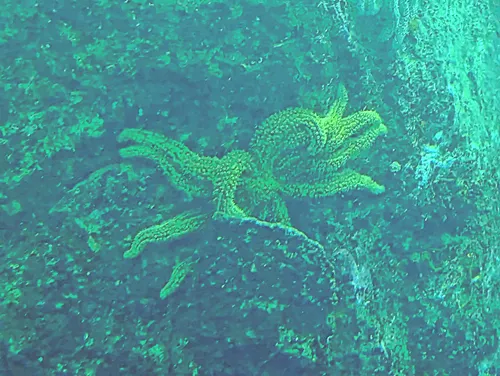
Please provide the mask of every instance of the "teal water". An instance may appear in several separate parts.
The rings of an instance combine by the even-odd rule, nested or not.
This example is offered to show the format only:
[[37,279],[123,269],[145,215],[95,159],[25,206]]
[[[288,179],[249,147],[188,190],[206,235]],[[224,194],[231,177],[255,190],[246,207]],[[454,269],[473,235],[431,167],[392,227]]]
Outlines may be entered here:
[[500,375],[500,205],[499,34],[500,5],[498,1],[376,0],[297,2],[282,1],[136,0],[114,2],[3,0],[0,26],[0,376],[88,375]]

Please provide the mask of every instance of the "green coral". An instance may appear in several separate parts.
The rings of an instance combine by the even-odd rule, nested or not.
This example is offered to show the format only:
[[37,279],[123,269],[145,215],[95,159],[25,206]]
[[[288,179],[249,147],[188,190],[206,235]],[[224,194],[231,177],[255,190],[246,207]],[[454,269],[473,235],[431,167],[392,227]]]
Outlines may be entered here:
[[168,281],[162,289],[160,293],[160,298],[164,299],[171,295],[171,294],[175,292],[182,283],[186,277],[192,270],[195,261],[193,261],[189,258],[179,263],[174,267],[171,275]]
[[134,258],[140,255],[145,248],[149,243],[165,241],[176,238],[194,231],[202,227],[206,220],[206,216],[202,214],[198,214],[190,212],[185,212],[160,224],[149,227],[142,230],[134,237],[130,249],[124,253],[124,258]]
[[348,101],[346,89],[341,85],[337,99],[324,117],[310,110],[300,108],[288,109],[271,116],[258,128],[251,144],[250,151],[253,157],[253,179],[242,186],[250,188],[246,194],[247,205],[251,211],[259,211],[257,216],[274,221],[288,223],[288,215],[283,196],[302,197],[323,197],[354,189],[367,189],[376,194],[384,192],[384,187],[367,176],[348,169],[342,169],[348,161],[355,158],[362,151],[370,147],[378,136],[386,133],[387,129],[380,117],[375,111],[362,111],[343,117]]
[[244,170],[249,167],[250,155],[243,151],[236,150],[229,153],[222,158],[201,156],[192,151],[183,144],[179,142],[153,132],[139,129],[126,129],[120,135],[118,141],[123,142],[135,141],[135,144],[121,149],[120,153],[122,157],[133,157],[140,156],[148,158],[156,162],[175,187],[189,194],[197,197],[212,195],[218,210],[235,214],[239,212],[234,203],[234,193],[239,183],[240,177]]
[[[341,85],[337,99],[325,116],[306,109],[298,108],[288,109],[272,115],[258,127],[248,150],[234,150],[220,158],[199,155],[180,142],[150,131],[139,129],[126,129],[120,135],[118,140],[129,144],[121,149],[120,154],[124,157],[145,157],[155,161],[174,186],[188,194],[212,201],[212,216],[219,218],[234,218],[270,228],[277,225],[289,235],[305,239],[304,243],[316,250],[323,250],[322,246],[291,226],[285,197],[323,197],[354,189],[367,189],[376,194],[383,192],[385,188],[368,176],[344,167],[350,159],[354,158],[362,151],[370,147],[379,135],[386,133],[387,129],[375,111],[361,111],[344,117],[347,101],[347,91]],[[149,243],[166,240],[192,232],[200,228],[208,218],[209,214],[184,213],[165,222],[140,231],[134,238],[131,247],[125,254],[125,258],[137,257]]]

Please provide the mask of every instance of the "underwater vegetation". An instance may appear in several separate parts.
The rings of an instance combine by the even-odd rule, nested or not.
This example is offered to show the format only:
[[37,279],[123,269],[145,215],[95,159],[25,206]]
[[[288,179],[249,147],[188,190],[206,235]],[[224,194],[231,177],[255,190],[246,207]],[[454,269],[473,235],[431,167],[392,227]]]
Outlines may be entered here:
[[498,375],[500,360],[500,195],[500,142],[498,53],[500,8],[496,1],[379,0],[263,1],[168,0],[108,2],[4,1],[0,18],[0,267],[0,375]]
[[[191,195],[202,196],[212,201],[215,212],[210,215],[198,213],[183,213],[160,224],[142,230],[134,237],[130,249],[123,254],[125,258],[136,258],[149,243],[164,241],[188,234],[201,228],[209,216],[218,217],[222,216],[256,222],[263,226],[289,226],[290,220],[284,196],[297,197],[323,197],[350,190],[364,188],[376,194],[383,193],[385,189],[367,176],[348,169],[341,169],[349,159],[354,158],[364,149],[368,148],[380,134],[385,134],[387,130],[379,115],[372,111],[362,111],[343,118],[347,100],[346,88],[340,87],[340,98],[336,100],[325,117],[301,108],[288,109],[272,115],[257,128],[248,151],[233,150],[221,158],[200,156],[178,142],[146,130],[127,128],[119,136],[119,142],[131,141],[137,144],[120,149],[121,157],[146,157],[156,162],[175,187]],[[160,292],[162,298],[168,297],[169,288]],[[175,267],[172,278],[181,272]],[[284,227],[285,231],[293,232],[298,230]],[[188,273],[184,267],[181,274]]]

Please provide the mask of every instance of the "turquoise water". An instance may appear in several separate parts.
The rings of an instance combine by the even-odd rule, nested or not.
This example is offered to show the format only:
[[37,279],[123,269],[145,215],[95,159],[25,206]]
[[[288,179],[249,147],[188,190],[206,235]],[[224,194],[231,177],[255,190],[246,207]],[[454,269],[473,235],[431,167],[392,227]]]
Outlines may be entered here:
[[498,375],[499,371],[500,290],[499,117],[499,5],[497,1],[376,0],[299,2],[179,0],[98,2],[4,0],[0,20],[0,375]]

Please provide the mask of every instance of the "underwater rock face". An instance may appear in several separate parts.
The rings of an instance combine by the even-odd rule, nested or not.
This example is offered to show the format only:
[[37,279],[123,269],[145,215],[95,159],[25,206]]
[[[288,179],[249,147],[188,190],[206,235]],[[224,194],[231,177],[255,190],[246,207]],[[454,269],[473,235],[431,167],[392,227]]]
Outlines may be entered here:
[[0,17],[0,302],[0,375],[253,375],[498,374],[498,342],[500,308],[500,248],[498,65],[498,1],[324,0],[313,2],[274,0],[191,0],[69,1],[4,0]]

